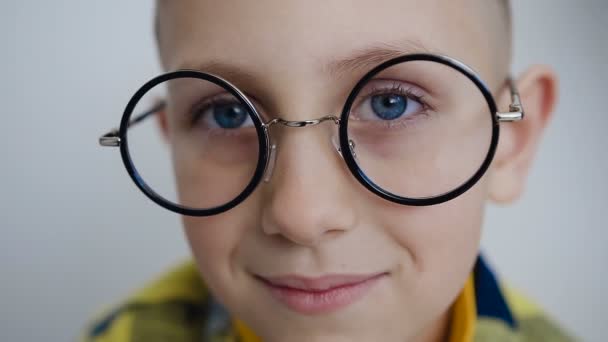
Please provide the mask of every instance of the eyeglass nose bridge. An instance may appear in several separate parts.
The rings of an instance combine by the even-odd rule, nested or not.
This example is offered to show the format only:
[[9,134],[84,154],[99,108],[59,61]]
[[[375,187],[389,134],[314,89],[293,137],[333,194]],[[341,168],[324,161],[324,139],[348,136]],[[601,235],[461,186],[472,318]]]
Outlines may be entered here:
[[[276,118],[262,125],[267,132],[269,128],[275,125],[282,125],[288,127],[297,128],[317,125],[327,121],[333,121],[336,125],[340,126],[340,118],[334,115],[327,115],[317,119],[296,121],[285,120],[281,118]],[[269,147],[269,157],[263,179],[266,184],[270,181],[276,161],[277,145],[276,143],[272,143]],[[342,152],[339,146],[334,142],[334,147],[340,156],[342,157]],[[354,144],[350,147],[354,149]]]
[[269,128],[274,125],[279,124],[288,127],[301,127],[312,126],[317,125],[326,121],[333,121],[336,125],[340,125],[340,119],[334,115],[327,115],[320,118],[311,120],[297,121],[293,121],[285,120],[281,118],[276,118],[264,124],[264,128]]

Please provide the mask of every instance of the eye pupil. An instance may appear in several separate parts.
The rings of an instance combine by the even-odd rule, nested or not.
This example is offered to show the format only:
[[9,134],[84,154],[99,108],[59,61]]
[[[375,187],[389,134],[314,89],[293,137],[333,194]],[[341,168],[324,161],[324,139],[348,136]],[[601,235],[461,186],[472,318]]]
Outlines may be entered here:
[[239,127],[247,120],[248,114],[246,109],[242,105],[238,104],[222,104],[214,107],[213,111],[213,115],[214,119],[221,128],[228,129],[234,129]]
[[384,94],[380,95],[376,95],[372,97],[371,105],[374,112],[378,117],[384,120],[393,120],[399,117],[404,114],[407,108],[407,100],[404,96],[393,94]]

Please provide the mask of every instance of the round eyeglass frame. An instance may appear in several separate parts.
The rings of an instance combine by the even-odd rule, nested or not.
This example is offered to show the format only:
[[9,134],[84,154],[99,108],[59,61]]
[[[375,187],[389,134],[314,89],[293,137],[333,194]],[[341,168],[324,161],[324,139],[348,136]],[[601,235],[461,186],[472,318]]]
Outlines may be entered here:
[[[500,127],[495,100],[489,89],[481,79],[470,67],[455,59],[447,56],[430,54],[409,54],[387,60],[366,73],[355,85],[348,96],[339,119],[339,143],[342,157],[352,175],[368,190],[386,200],[399,204],[413,206],[427,206],[439,204],[454,199],[467,191],[479,181],[488,169],[494,157],[498,143]],[[263,121],[261,116],[246,95],[235,86],[223,78],[197,70],[178,70],[159,75],[146,83],[132,96],[125,109],[118,129],[101,137],[99,142],[105,146],[119,146],[123,163],[129,175],[139,189],[152,201],[168,210],[187,216],[208,216],[220,214],[233,208],[245,200],[262,181],[270,160],[270,139],[267,125]],[[351,151],[348,133],[348,125],[351,108],[359,93],[368,82],[381,71],[396,64],[413,61],[427,61],[439,63],[452,68],[461,73],[474,83],[485,99],[487,103],[492,122],[492,136],[486,157],[477,171],[465,183],[450,191],[436,196],[420,198],[403,197],[392,193],[375,184],[358,165]],[[256,168],[250,181],[240,194],[227,203],[207,209],[198,209],[184,206],[171,202],[154,191],[141,177],[134,164],[128,148],[128,130],[130,126],[157,112],[160,109],[154,109],[131,119],[136,106],[146,93],[159,84],[176,78],[194,78],[215,83],[228,91],[247,108],[257,133],[259,154]],[[104,143],[103,139],[114,139],[109,143]]]

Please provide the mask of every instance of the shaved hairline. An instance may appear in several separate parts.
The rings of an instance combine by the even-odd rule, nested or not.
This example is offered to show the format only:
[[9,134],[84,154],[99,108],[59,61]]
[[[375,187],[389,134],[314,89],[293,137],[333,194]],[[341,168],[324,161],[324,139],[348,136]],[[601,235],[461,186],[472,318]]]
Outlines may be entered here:
[[[501,22],[504,26],[501,28],[497,28],[494,24],[496,38],[503,49],[505,53],[502,56],[503,61],[499,63],[502,69],[510,67],[512,50],[512,19],[511,0],[481,0],[480,4],[482,3],[486,5],[490,3],[499,11],[495,17],[502,18]],[[162,47],[161,34],[162,21],[161,14],[161,6],[169,3],[171,1],[165,0],[155,0],[154,23],[154,33],[157,46],[157,50],[162,62],[162,55],[160,51]],[[491,16],[490,20],[493,21],[492,16]]]

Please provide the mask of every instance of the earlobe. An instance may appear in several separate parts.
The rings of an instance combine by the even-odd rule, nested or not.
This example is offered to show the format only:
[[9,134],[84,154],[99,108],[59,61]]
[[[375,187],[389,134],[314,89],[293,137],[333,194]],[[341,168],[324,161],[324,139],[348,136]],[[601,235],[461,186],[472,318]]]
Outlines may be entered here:
[[[509,203],[520,197],[525,188],[526,180],[544,130],[551,118],[557,99],[557,90],[558,84],[557,75],[549,66],[537,65],[531,67],[516,80],[516,87],[518,88],[525,113],[525,117],[522,121],[507,123],[501,123],[501,132],[497,152],[490,172],[489,193],[490,199],[498,203]],[[510,101],[510,93],[507,87],[501,93],[498,101],[499,109],[508,108]]]

